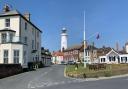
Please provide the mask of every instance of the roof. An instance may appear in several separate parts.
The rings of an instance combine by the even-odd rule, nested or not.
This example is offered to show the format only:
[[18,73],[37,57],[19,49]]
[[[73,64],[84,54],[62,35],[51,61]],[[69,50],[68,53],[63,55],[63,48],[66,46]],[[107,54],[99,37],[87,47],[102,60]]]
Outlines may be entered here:
[[0,13],[0,17],[13,16],[18,16],[22,17],[22,18],[33,26],[38,30],[41,32],[43,32],[41,30],[30,21],[29,21],[17,10],[11,10],[7,12],[4,12]]
[[63,52],[57,51],[58,52],[54,52],[53,51],[52,56],[63,56],[64,55]]
[[128,42],[126,42],[125,45],[128,45]]
[[[86,48],[86,50],[97,50],[97,48],[96,47],[92,45],[88,45]],[[84,51],[84,45],[82,45],[81,50],[82,51]]]
[[16,10],[10,10],[12,11],[4,12],[0,13],[0,16],[11,15],[15,14],[19,14],[21,13]]
[[9,28],[3,28],[5,29],[1,29],[0,32],[8,31],[13,32],[17,32]]
[[128,54],[126,51],[119,51],[120,54]]
[[97,49],[97,56],[103,56],[109,53],[112,49],[113,48],[108,47],[105,47]]
[[69,47],[65,50],[64,51],[76,50],[80,50],[82,46],[81,43],[80,45],[76,45]]

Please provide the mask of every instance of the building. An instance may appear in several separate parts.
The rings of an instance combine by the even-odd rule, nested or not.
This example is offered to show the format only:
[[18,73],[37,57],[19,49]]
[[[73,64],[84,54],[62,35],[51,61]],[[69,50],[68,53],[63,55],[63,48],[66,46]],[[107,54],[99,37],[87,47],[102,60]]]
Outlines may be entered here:
[[105,55],[100,55],[99,58],[99,63],[113,64],[126,63],[128,63],[128,54],[125,52],[120,51],[116,51],[113,49],[107,51],[103,54]]
[[81,43],[80,45],[75,45],[71,47],[70,47],[63,51],[64,55],[64,61],[67,62],[69,61],[80,62],[80,57],[79,56],[81,47],[82,47]]
[[25,13],[24,15],[19,12],[20,11],[15,10],[11,10],[8,5],[5,5],[2,12],[0,14],[0,63],[9,64],[19,64],[19,62],[22,66],[23,67],[27,67],[28,62],[41,61],[41,35],[42,31],[35,25],[31,22],[30,14],[29,13]]
[[67,35],[68,37],[67,32],[66,28],[62,28],[61,39],[61,52],[65,49],[67,49]]
[[62,60],[63,62],[64,60],[63,56],[64,58],[64,53],[60,51],[55,51],[57,52],[53,52],[52,55],[52,63],[55,64],[61,64]]
[[[92,63],[96,63],[97,61],[97,48],[93,45],[86,45],[85,52],[85,57],[86,63],[91,64]],[[80,50],[80,54],[79,55],[81,62],[84,62],[84,46],[83,44]]]
[[50,51],[48,49],[44,49],[44,47],[42,47],[41,50],[41,59],[44,66],[50,66],[51,64],[51,60],[52,56]]

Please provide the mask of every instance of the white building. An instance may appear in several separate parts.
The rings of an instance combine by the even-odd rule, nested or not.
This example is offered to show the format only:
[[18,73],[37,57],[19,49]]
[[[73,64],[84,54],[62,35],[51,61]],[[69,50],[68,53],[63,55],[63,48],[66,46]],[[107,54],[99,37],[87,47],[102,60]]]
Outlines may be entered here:
[[23,15],[16,10],[10,10],[9,6],[5,5],[3,9],[3,12],[0,13],[0,63],[11,64],[18,64],[20,63],[23,67],[27,67],[28,62],[39,61],[41,61],[41,35],[42,31],[33,24],[30,20],[30,14],[28,13],[24,15]]
[[67,36],[68,36],[66,32],[67,31],[66,28],[62,28],[61,39],[61,52],[65,49],[67,49]]
[[64,60],[63,56],[64,58],[64,53],[59,51],[55,52],[53,52],[52,55],[52,63],[55,64],[61,64],[62,60],[63,62]]
[[99,61],[100,63],[113,64],[126,63],[128,63],[128,54],[126,53],[124,54],[117,52],[113,49],[110,50],[112,51],[110,51],[104,55],[103,56],[99,56]]

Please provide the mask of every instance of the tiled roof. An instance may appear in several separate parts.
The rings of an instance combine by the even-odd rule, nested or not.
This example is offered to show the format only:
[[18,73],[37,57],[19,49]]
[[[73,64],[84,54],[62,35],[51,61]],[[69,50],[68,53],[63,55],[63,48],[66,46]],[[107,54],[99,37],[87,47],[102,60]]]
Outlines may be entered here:
[[82,47],[81,43],[80,45],[75,45],[70,47],[65,50],[64,51],[77,50],[78,50]]
[[120,54],[128,54],[126,51],[119,51]]
[[103,56],[110,52],[112,49],[109,47],[105,47],[97,49],[97,56]]
[[63,52],[62,52],[56,51],[58,52],[54,52],[53,51],[52,56],[63,56],[64,55]]
[[[94,46],[90,45],[88,45],[86,49],[87,50],[96,50],[98,49]],[[83,44],[80,51],[84,51],[84,46]]]
[[15,10],[10,10],[12,11],[4,12],[0,13],[0,16],[12,15],[16,14],[20,14],[19,11]]
[[33,26],[37,29],[42,33],[42,31],[30,21],[27,20],[24,16],[25,15],[22,15],[19,11],[15,10],[11,10],[7,12],[2,12],[0,13],[0,17],[9,16],[20,16]]

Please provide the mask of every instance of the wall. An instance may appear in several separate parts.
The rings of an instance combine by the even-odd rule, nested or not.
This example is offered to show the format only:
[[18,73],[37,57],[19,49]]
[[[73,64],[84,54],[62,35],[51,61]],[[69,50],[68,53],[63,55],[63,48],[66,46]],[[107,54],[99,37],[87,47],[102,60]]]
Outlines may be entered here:
[[0,47],[0,63],[3,63],[3,57],[4,53],[3,52],[4,50],[8,50],[8,63],[13,64],[14,63],[13,60],[13,54],[14,56],[13,51],[14,50],[19,50],[20,51],[19,58],[19,64],[20,62],[22,66],[23,64],[23,45],[19,44],[14,44],[8,43],[10,44],[1,44]]
[[16,36],[19,36],[19,23],[20,21],[19,16],[9,16],[11,17],[7,16],[9,17],[0,17],[0,30],[4,29],[5,27],[6,29],[5,24],[5,19],[10,18],[10,27],[9,28],[15,31],[16,31]]
[[[21,37],[23,41],[25,36],[26,38],[27,36],[27,42],[26,49],[23,51],[27,51],[27,58],[29,59],[26,59],[30,62],[34,61],[33,60],[33,56],[35,58],[37,54],[39,56],[39,60],[41,60],[41,34],[39,30],[38,30],[29,23],[22,18],[21,19]],[[32,40],[34,40],[34,48],[32,49]],[[37,52],[33,54],[32,51],[33,50],[37,50],[38,51]],[[25,21],[27,24],[27,29],[25,29]],[[37,49],[37,43],[39,43],[39,47],[38,45],[39,48]],[[37,37],[37,32],[39,32],[39,37]]]

